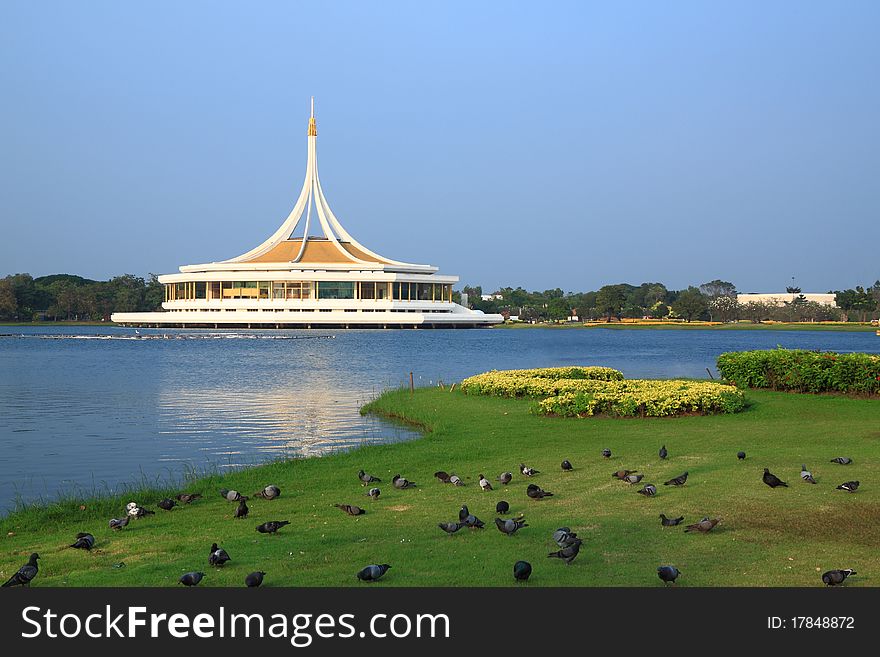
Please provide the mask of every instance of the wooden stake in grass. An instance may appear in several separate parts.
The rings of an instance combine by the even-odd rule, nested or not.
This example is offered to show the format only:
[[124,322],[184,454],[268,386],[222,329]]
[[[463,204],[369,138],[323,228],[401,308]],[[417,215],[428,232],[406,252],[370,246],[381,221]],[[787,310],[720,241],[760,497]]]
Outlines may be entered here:
[[411,393],[414,393],[414,384],[413,373],[412,370],[409,374],[410,386]]

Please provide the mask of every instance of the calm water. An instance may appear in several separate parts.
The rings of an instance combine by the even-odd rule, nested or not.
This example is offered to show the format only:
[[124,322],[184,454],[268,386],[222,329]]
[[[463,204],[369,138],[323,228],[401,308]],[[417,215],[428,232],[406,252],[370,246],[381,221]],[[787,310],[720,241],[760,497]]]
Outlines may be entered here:
[[406,440],[414,433],[359,414],[357,408],[383,390],[405,384],[412,370],[418,386],[454,381],[488,369],[598,363],[620,369],[629,377],[704,377],[721,351],[781,346],[844,351],[880,351],[880,339],[872,333],[742,331],[556,330],[387,331],[283,331],[267,332],[141,331],[145,337],[168,335],[170,339],[133,339],[132,329],[69,328],[0,329],[27,337],[0,337],[0,510],[11,508],[17,495],[27,499],[50,497],[61,490],[110,488],[145,476],[153,478],[183,473],[185,466],[231,468],[283,455],[315,455],[366,443]]

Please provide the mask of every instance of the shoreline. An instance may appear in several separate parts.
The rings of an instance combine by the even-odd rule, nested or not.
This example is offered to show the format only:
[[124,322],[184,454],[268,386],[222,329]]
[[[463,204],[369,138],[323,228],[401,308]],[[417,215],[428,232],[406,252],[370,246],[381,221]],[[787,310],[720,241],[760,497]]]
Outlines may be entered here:
[[680,323],[612,322],[568,323],[564,324],[544,323],[532,324],[520,322],[497,325],[492,329],[515,330],[543,328],[547,329],[588,330],[602,329],[619,330],[679,330],[748,331],[752,330],[763,331],[813,331],[846,332],[873,332],[880,330],[880,326],[863,323],[797,323],[718,323],[702,322]]

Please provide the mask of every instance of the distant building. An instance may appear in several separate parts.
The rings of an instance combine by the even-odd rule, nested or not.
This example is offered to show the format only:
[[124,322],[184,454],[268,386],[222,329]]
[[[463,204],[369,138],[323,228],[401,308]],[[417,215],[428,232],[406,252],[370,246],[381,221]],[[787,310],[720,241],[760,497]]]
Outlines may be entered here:
[[482,294],[481,297],[482,301],[493,301],[497,300],[498,301],[503,300],[503,295],[499,294]]
[[753,293],[737,295],[737,300],[739,304],[746,304],[752,302],[771,304],[777,306],[782,306],[786,303],[791,303],[801,295],[806,301],[818,303],[827,306],[836,307],[835,295],[830,293],[807,293],[799,294],[798,293],[765,293],[761,294]]

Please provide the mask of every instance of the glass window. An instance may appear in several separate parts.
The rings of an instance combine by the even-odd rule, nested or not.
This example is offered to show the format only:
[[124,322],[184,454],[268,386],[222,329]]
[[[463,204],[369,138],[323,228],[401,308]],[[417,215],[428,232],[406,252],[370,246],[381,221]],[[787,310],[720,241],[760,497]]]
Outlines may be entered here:
[[207,282],[195,282],[195,299],[207,299]]
[[259,297],[261,299],[268,299],[269,297],[270,283],[267,281],[262,281],[258,283]]
[[376,299],[376,283],[372,282],[360,282],[360,299]]
[[348,281],[322,281],[318,283],[318,299],[354,299],[354,282]]
[[432,292],[432,284],[428,283],[417,283],[417,299],[421,301],[430,301]]
[[388,283],[383,282],[381,283],[376,283],[376,299],[384,299],[388,298]]
[[272,298],[277,299],[285,299],[285,282],[272,282]]

